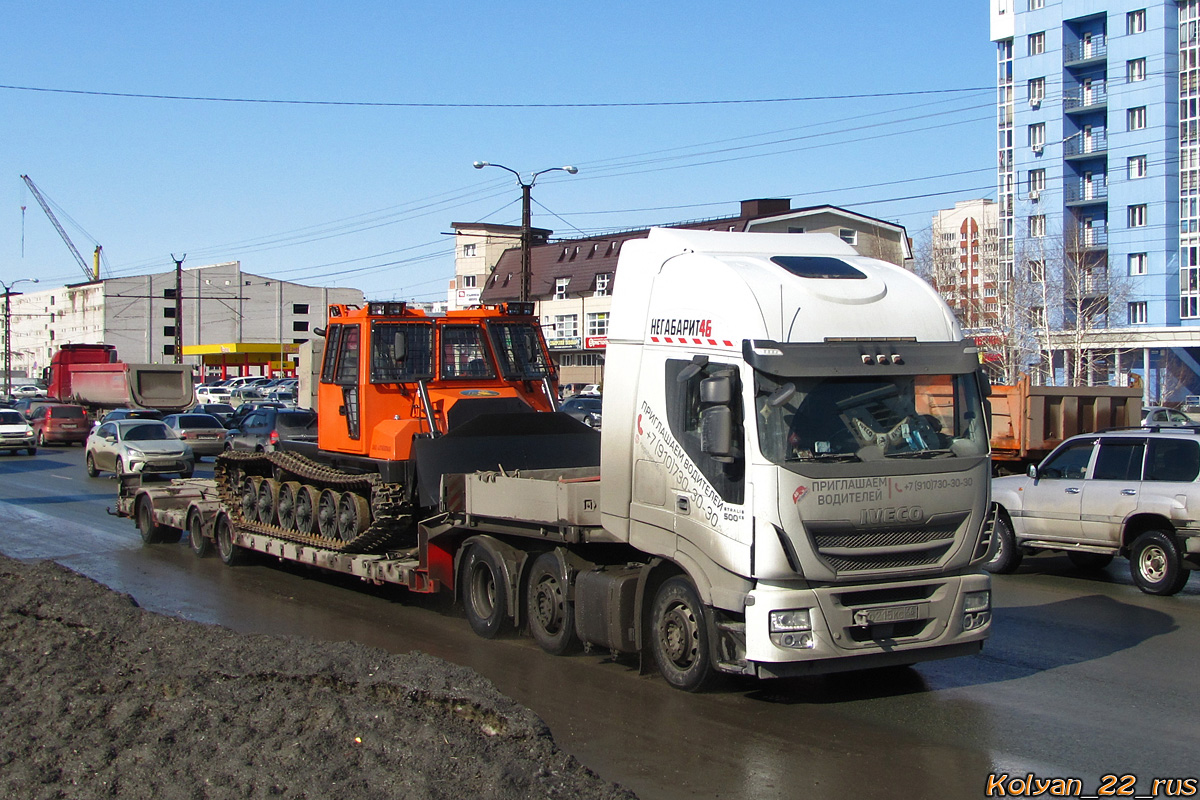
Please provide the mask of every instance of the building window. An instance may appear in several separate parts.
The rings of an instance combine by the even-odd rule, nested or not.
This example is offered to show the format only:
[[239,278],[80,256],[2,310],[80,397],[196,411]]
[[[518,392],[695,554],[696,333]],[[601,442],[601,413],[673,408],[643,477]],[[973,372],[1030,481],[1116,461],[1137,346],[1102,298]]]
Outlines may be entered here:
[[476,288],[476,275],[462,275],[461,278],[463,288]]
[[1148,254],[1143,252],[1141,253],[1131,253],[1128,257],[1129,275],[1143,275],[1147,274]]
[[293,323],[293,332],[307,332],[309,329],[309,322],[306,320],[294,320]]
[[1029,0],[1028,6],[1029,10],[1038,10],[1044,8],[1045,4],[1045,0]]
[[1046,184],[1046,173],[1045,169],[1029,170],[1028,177],[1028,187],[1030,192],[1039,192],[1044,191]]
[[1146,80],[1146,58],[1139,58],[1133,59],[1127,61],[1126,66],[1127,82],[1137,82]]
[[1041,283],[1045,281],[1045,265],[1043,261],[1039,260],[1032,260],[1028,262],[1028,270],[1029,280],[1034,283]]
[[1128,224],[1129,228],[1144,227],[1147,225],[1147,204],[1128,205]]
[[1127,110],[1127,126],[1128,130],[1141,130],[1147,128],[1147,110],[1145,106],[1140,107],[1134,107]]
[[591,337],[606,336],[608,331],[608,312],[600,312],[596,313],[587,313],[587,336]]
[[554,329],[556,338],[573,338],[578,337],[578,319],[577,315],[572,314],[570,315],[558,315],[554,317]]
[[1045,97],[1045,81],[1044,77],[1039,77],[1030,79],[1027,84],[1029,101],[1033,104],[1037,104],[1043,101]]
[[600,297],[608,295],[611,281],[611,273],[602,273],[595,276],[595,289],[594,296]]
[[1029,237],[1040,238],[1046,236],[1045,215],[1034,215],[1029,217]]
[[570,281],[569,277],[555,278],[554,300],[563,300],[567,299],[567,288]]
[[1045,53],[1045,32],[1039,32],[1037,33],[1029,34],[1027,38],[1028,46],[1028,55],[1033,56]]
[[1029,145],[1034,150],[1040,152],[1043,148],[1045,144],[1045,123],[1036,123],[1028,126]]
[[294,303],[292,313],[298,315],[305,315],[309,313],[309,304],[305,303]]
[[842,228],[839,231],[839,236],[842,240],[851,245],[857,245],[857,240],[858,232],[852,229]]
[[1142,9],[1128,12],[1126,22],[1127,34],[1132,35],[1146,32],[1146,9]]
[[1145,324],[1147,321],[1147,304],[1144,300],[1139,302],[1129,302],[1128,307],[1130,324]]
[[175,356],[175,347],[173,343],[171,344],[165,344],[163,347],[163,355],[168,356]]
[[163,317],[165,318],[174,319],[176,315],[176,310],[174,306],[163,307]]
[[463,244],[463,251],[462,253],[463,257],[472,257],[476,255],[476,243]]
[[1139,155],[1127,158],[1128,172],[1128,178],[1132,180],[1147,177],[1147,156],[1143,155]]
[[1030,308],[1029,316],[1031,326],[1036,329],[1042,329],[1046,328],[1046,312],[1044,307],[1035,306]]
[[168,288],[163,290],[163,297],[166,299],[175,299],[176,295],[176,290],[173,288]]
[[176,334],[176,330],[175,326],[163,326],[163,337],[173,338]]

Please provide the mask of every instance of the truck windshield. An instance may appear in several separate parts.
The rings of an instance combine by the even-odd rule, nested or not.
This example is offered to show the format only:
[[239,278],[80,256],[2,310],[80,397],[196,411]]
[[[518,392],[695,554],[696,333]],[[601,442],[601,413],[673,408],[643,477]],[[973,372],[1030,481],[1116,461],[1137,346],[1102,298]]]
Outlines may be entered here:
[[501,371],[505,378],[512,380],[539,380],[550,375],[536,328],[532,324],[507,322],[488,324],[494,348],[500,362]]
[[982,405],[974,375],[939,375],[859,377],[804,377],[790,378],[759,373],[756,378],[759,441],[763,454],[775,463],[829,461],[869,461],[887,458],[934,458],[979,457],[989,452]]

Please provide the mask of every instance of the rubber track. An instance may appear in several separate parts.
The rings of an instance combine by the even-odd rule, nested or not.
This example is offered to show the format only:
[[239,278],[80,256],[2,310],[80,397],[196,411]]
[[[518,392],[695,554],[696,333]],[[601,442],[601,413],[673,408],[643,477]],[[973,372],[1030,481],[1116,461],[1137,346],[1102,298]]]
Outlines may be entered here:
[[[332,551],[359,554],[384,553],[399,546],[409,545],[414,533],[412,507],[404,498],[403,485],[385,483],[378,474],[350,474],[326,466],[298,454],[277,451],[267,453],[228,451],[216,457],[214,472],[220,502],[240,530],[266,535]],[[279,482],[296,481],[322,489],[329,488],[341,492],[351,491],[370,498],[371,523],[360,535],[349,541],[333,539],[245,519],[242,514],[241,487],[234,484],[233,478],[240,475],[278,478]]]

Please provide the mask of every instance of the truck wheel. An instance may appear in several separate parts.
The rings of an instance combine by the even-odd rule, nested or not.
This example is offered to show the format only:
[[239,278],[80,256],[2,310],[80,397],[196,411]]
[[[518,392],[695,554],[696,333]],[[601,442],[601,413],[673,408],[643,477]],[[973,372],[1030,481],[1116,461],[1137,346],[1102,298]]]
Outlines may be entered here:
[[503,574],[493,554],[482,546],[473,546],[467,556],[462,574],[463,580],[465,613],[471,627],[476,634],[487,639],[492,639],[499,635],[508,616],[507,597],[503,584]]
[[194,513],[190,516],[188,529],[189,535],[189,546],[192,551],[197,557],[202,558],[206,557],[212,552],[212,543],[210,539],[203,534],[203,521],[200,513]]
[[87,475],[92,478],[98,477],[99,471],[96,467],[92,453],[87,453],[85,457],[85,464]]
[[717,678],[712,662],[708,638],[707,613],[689,579],[677,576],[666,581],[657,592],[652,610],[651,647],[661,674],[668,683],[676,688],[691,692],[703,691],[711,686]]
[[1187,582],[1190,572],[1183,567],[1178,545],[1172,535],[1163,531],[1147,531],[1139,536],[1133,543],[1129,557],[1131,573],[1134,583],[1145,593],[1156,595],[1172,595],[1180,591]]
[[1097,571],[1102,570],[1110,564],[1113,560],[1113,554],[1094,553],[1078,551],[1073,551],[1068,553],[1068,557],[1076,568],[1086,571]]
[[[144,544],[155,544],[170,541],[172,529],[154,522],[152,503],[148,500],[144,499],[138,503],[137,524]],[[174,539],[178,541],[178,535]]]
[[558,559],[554,553],[544,553],[535,560],[528,579],[526,597],[527,615],[531,635],[542,649],[554,655],[564,655],[574,650],[579,643],[576,633],[573,602],[566,598],[566,589],[561,578]]
[[215,522],[216,543],[218,554],[222,562],[228,566],[236,566],[244,562],[246,558],[245,550],[233,543],[232,523],[225,514],[219,514]]
[[992,533],[993,539],[991,557],[983,564],[983,568],[990,573],[1001,574],[1008,574],[1014,572],[1021,564],[1023,555],[1016,542],[1015,537],[1005,517],[998,510],[994,520]]

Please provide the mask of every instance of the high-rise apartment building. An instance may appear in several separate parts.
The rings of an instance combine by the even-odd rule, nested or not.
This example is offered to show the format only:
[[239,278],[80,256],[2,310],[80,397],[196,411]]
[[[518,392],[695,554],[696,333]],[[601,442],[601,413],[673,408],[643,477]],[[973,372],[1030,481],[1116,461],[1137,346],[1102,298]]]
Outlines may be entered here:
[[1200,0],[991,0],[991,39],[996,42],[999,266],[1001,277],[1025,288],[1025,304],[1044,344],[1052,351],[1054,374],[1084,382],[1108,382],[1136,372],[1145,377],[1148,398],[1200,390],[1200,57]]

